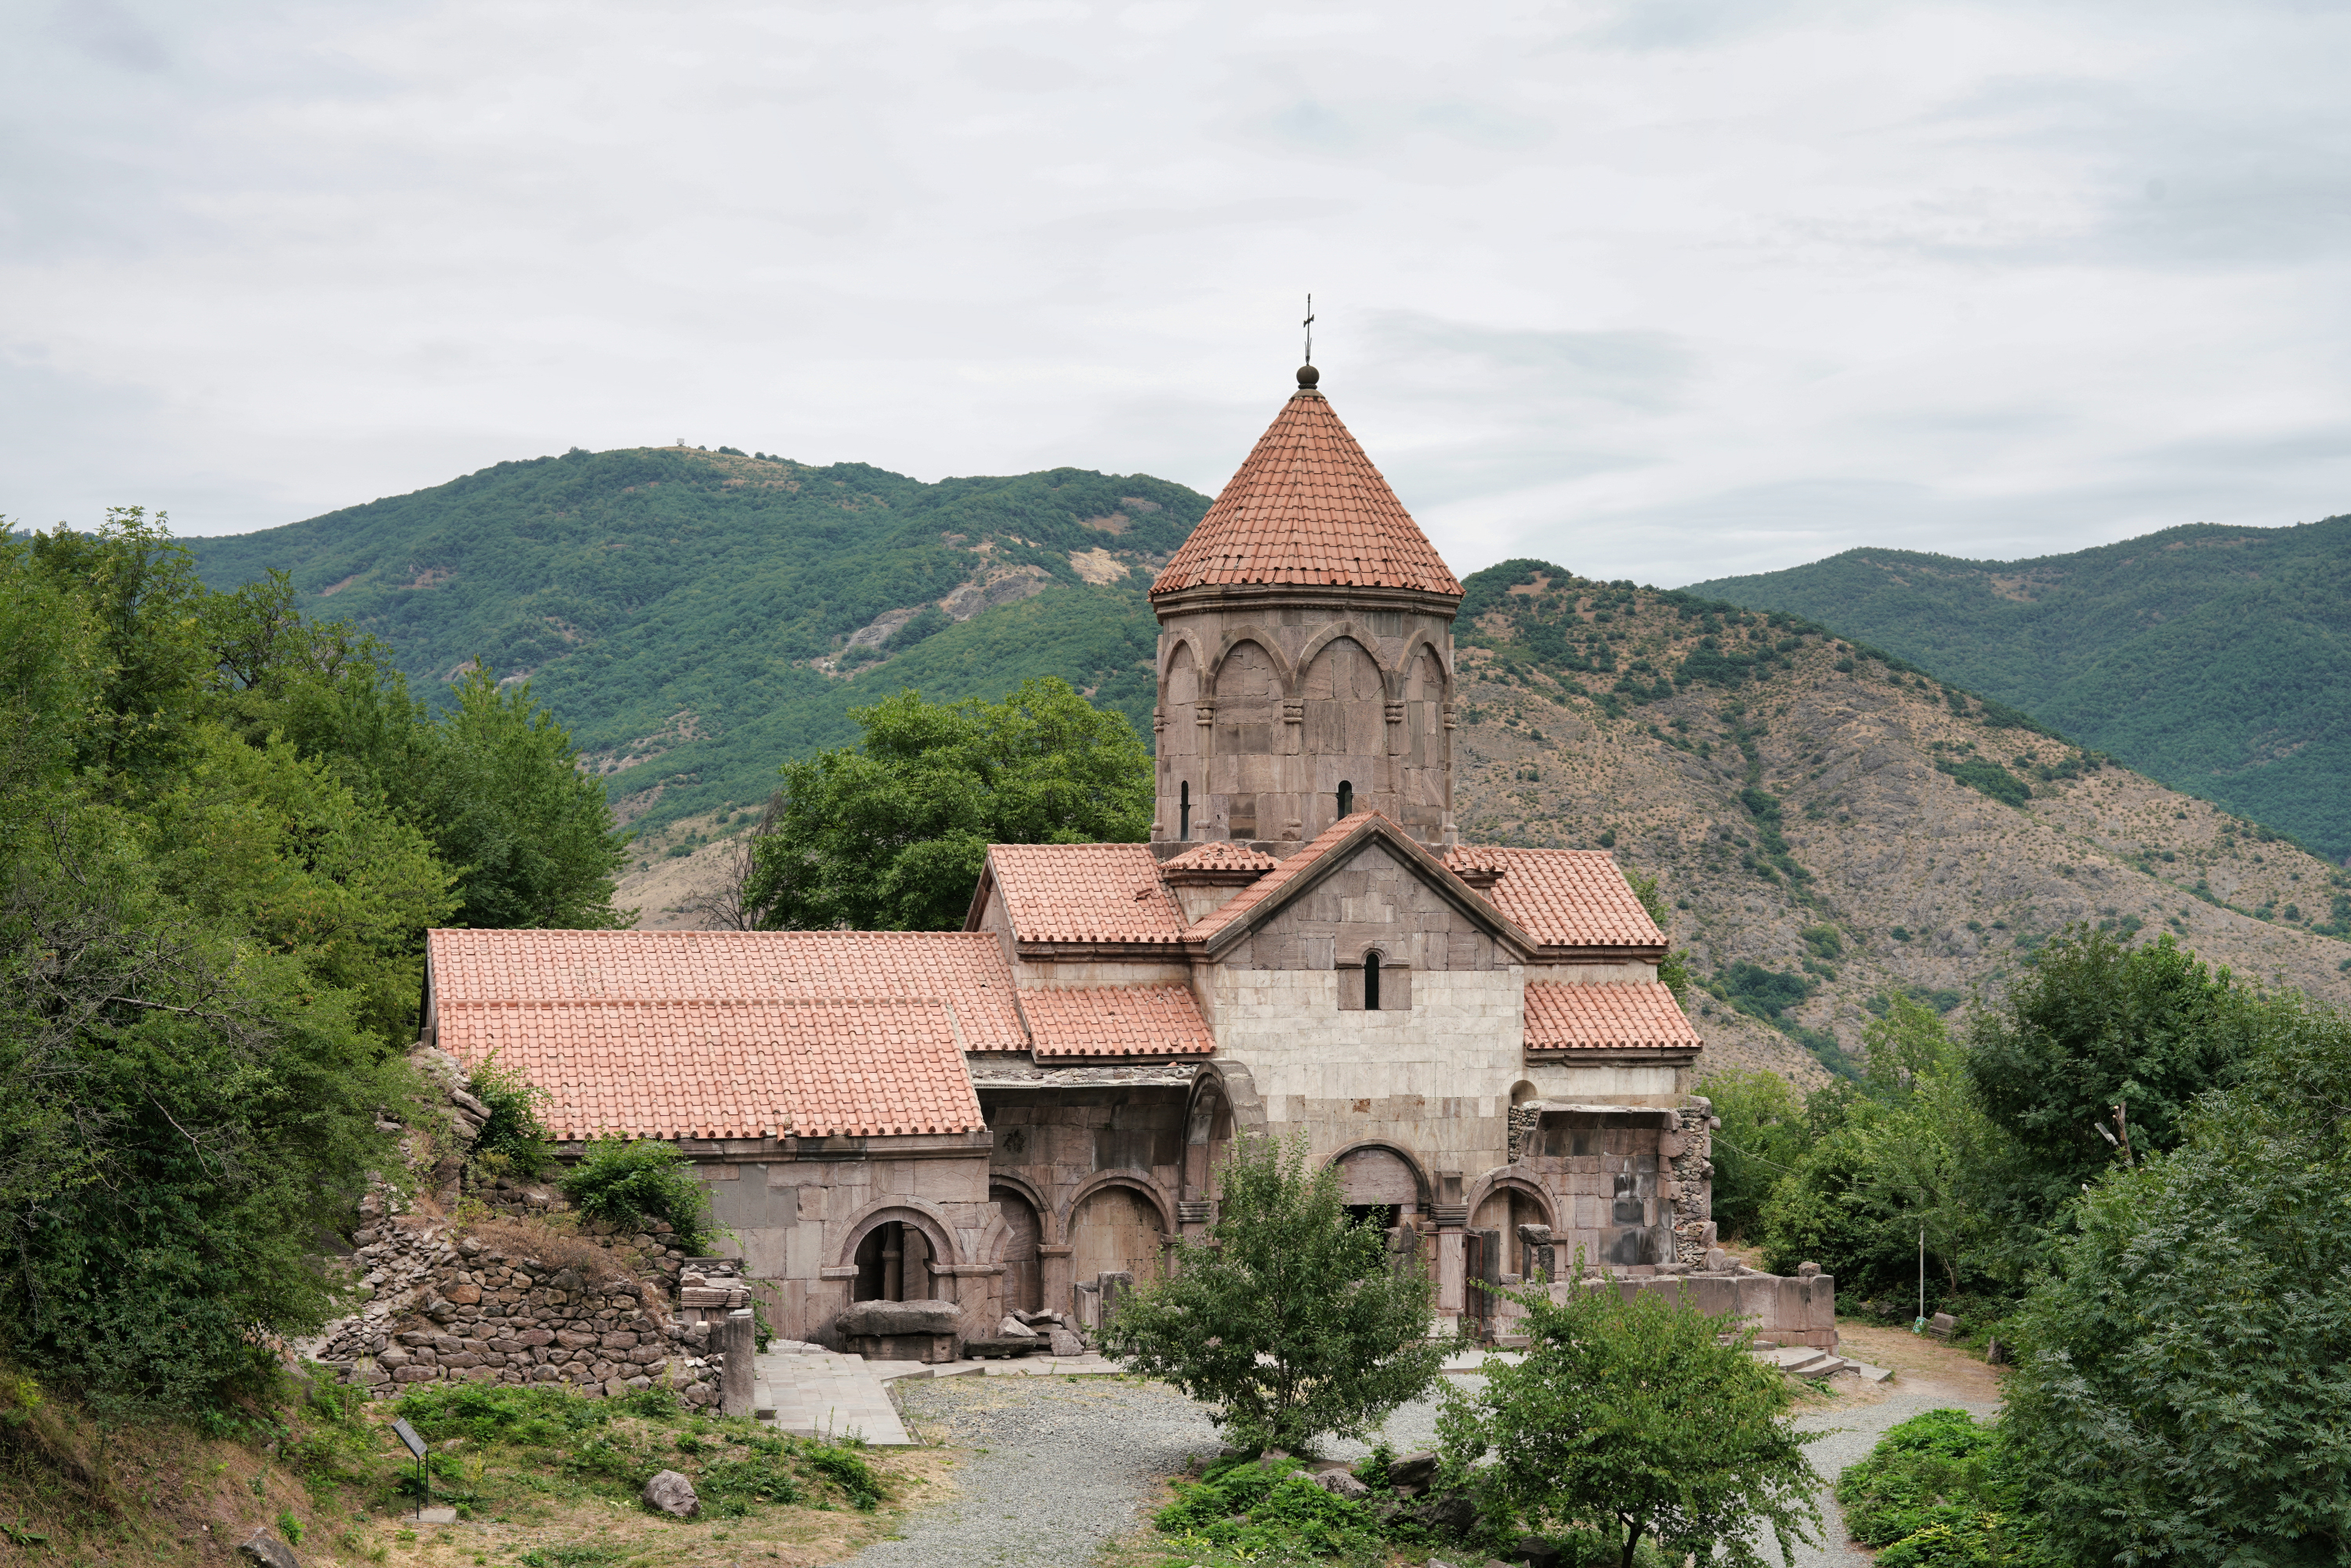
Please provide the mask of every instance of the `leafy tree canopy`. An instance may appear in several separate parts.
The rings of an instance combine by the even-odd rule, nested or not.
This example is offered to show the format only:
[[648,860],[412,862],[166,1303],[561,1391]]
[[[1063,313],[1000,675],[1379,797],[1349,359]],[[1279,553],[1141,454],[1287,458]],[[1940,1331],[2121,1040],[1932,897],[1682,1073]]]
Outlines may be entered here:
[[402,1050],[413,1038],[423,930],[464,913],[469,891],[524,886],[522,878],[455,840],[450,789],[475,789],[475,819],[506,823],[572,867],[573,907],[542,900],[524,919],[559,919],[607,896],[614,841],[601,800],[579,790],[569,748],[523,696],[482,695],[499,723],[428,716],[374,644],[340,628],[304,622],[282,578],[222,594],[204,588],[159,518],[124,508],[94,532],[0,537],[0,1340],[18,1362],[108,1407],[195,1406],[268,1369],[267,1336],[305,1332],[332,1312],[335,1293],[315,1261],[319,1228],[350,1216],[372,1171],[400,1168],[375,1118],[417,1092]]
[[2065,1561],[2189,1565],[2335,1563],[2351,1553],[2351,1019],[2290,993],[2259,996],[2246,1009],[2254,1040],[2242,1082],[2203,1098],[2182,1119],[2181,1146],[2103,1180],[2078,1206],[2077,1228],[2022,1313],[2024,1357],[2010,1385],[2004,1435]]
[[863,742],[784,766],[779,808],[758,844],[746,898],[770,929],[955,929],[965,921],[988,843],[1142,841],[1148,834],[1154,789],[1148,754],[1123,715],[1096,708],[1058,677],[1029,681],[1000,702],[930,703],[908,690],[854,714]]
[[1182,1242],[1167,1277],[1141,1290],[1118,1309],[1103,1331],[1104,1346],[1139,1374],[1165,1381],[1212,1407],[1216,1423],[1246,1448],[1301,1450],[1322,1436],[1362,1437],[1436,1380],[1447,1345],[1432,1338],[1435,1289],[1412,1255],[1392,1259],[1384,1232],[1367,1223],[1350,1223],[1335,1169],[1309,1166],[1303,1136],[1284,1145],[1267,1140],[1242,1140],[1221,1170],[1217,1216],[1206,1243]]
[[2182,1117],[2197,1093],[2229,1082],[2247,1041],[2241,996],[2227,970],[2212,971],[2165,935],[2151,944],[2132,947],[2105,933],[2082,927],[2046,946],[1999,1007],[1980,1013],[1970,1032],[1967,1067],[1987,1114],[2021,1146],[2045,1186],[2036,1220],[2111,1163],[2116,1149],[2095,1130],[2123,1106],[2130,1138],[2142,1155],[2174,1147],[2182,1136]]

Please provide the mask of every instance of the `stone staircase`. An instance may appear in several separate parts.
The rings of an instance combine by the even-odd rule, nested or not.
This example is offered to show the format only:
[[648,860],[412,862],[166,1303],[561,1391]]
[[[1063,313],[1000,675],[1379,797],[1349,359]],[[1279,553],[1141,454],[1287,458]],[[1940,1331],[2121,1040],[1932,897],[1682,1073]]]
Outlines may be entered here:
[[1755,1352],[1759,1359],[1771,1363],[1785,1373],[1804,1379],[1819,1379],[1843,1375],[1856,1375],[1865,1383],[1882,1383],[1891,1376],[1891,1370],[1844,1357],[1831,1351],[1799,1345],[1795,1346],[1758,1346]]

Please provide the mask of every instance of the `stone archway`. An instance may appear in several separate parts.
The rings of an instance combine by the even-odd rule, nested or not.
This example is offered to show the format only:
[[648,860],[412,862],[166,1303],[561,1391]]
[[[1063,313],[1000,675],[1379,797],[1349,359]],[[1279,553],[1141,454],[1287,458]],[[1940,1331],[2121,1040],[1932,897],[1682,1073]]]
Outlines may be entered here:
[[1423,1183],[1414,1164],[1398,1151],[1383,1145],[1366,1145],[1342,1152],[1332,1163],[1339,1174],[1343,1201],[1352,1218],[1371,1221],[1384,1230],[1413,1221],[1424,1203]]
[[1071,1250],[1071,1271],[1074,1283],[1091,1284],[1106,1273],[1128,1272],[1139,1282],[1158,1278],[1167,1229],[1160,1207],[1150,1195],[1125,1182],[1102,1184],[1080,1197],[1071,1211],[1068,1229]]
[[1004,1269],[1002,1291],[1007,1311],[1039,1311],[1042,1307],[1043,1289],[1040,1248],[1043,1240],[1043,1221],[1039,1210],[1020,1189],[1000,1182],[990,1186],[989,1194],[1004,1222],[1004,1240],[999,1260]]

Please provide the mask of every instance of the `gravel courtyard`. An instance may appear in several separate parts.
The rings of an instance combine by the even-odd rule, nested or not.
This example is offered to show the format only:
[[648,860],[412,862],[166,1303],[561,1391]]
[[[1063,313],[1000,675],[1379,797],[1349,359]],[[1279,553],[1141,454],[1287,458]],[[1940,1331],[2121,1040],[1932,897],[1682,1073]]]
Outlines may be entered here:
[[[844,1568],[1086,1568],[1104,1542],[1134,1531],[1163,1479],[1183,1469],[1190,1456],[1215,1452],[1221,1442],[1201,1408],[1170,1389],[1103,1377],[1064,1379],[971,1376],[904,1385],[903,1407],[910,1430],[969,1454],[953,1472],[954,1497],[908,1518],[902,1539],[875,1543],[845,1562]],[[1885,1429],[1925,1409],[1956,1406],[1983,1416],[1997,1408],[1997,1385],[1980,1363],[1896,1331],[1849,1331],[1845,1351],[1896,1368],[1896,1381],[1800,1415],[1802,1428],[1829,1434],[1810,1449],[1816,1467],[1830,1478],[1865,1456]],[[1431,1398],[1402,1406],[1383,1433],[1399,1453],[1433,1446],[1437,1402]],[[1842,1568],[1867,1563],[1865,1555],[1846,1546],[1823,1489],[1830,1547],[1798,1551],[1799,1568]],[[1363,1445],[1333,1444],[1334,1457],[1355,1457],[1369,1450]],[[1468,1390],[1482,1380],[1458,1375],[1447,1381]]]

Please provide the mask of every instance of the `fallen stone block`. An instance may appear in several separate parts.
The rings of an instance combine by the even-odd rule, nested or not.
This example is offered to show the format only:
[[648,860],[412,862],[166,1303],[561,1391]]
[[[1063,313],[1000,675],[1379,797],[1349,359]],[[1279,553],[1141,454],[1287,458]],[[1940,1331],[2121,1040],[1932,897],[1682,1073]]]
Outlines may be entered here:
[[299,1562],[289,1545],[266,1528],[257,1528],[238,1548],[238,1554],[257,1568],[299,1568]]
[[688,1478],[679,1472],[665,1469],[655,1474],[645,1485],[643,1495],[645,1503],[657,1511],[679,1519],[693,1518],[699,1511],[698,1500]]
[[895,1301],[873,1301],[856,1303],[843,1312],[838,1321],[839,1333],[851,1337],[886,1337],[918,1334],[953,1334],[958,1326],[961,1312],[954,1302],[932,1300]]

